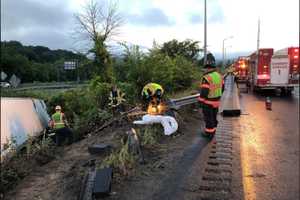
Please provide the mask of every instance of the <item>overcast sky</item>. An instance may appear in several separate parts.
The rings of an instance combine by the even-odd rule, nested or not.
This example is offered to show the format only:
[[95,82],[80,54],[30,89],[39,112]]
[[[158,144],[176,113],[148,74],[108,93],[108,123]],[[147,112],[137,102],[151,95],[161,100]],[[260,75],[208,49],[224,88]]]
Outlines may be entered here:
[[[257,22],[259,17],[261,20],[261,47],[279,49],[291,46],[299,46],[299,0],[207,0],[208,24],[208,49],[214,53],[220,53],[222,50],[222,42],[225,37],[234,36],[224,42],[228,53],[243,52],[251,52],[256,49],[257,31]],[[200,41],[203,46],[203,36],[204,0],[119,0],[119,9],[127,23],[121,28],[121,33],[116,39],[119,41],[124,41],[150,48],[153,44],[153,40],[160,44],[173,39],[183,40],[187,38]],[[47,46],[52,49],[62,48],[63,49],[74,49],[74,41],[71,36],[74,26],[74,13],[79,12],[86,0],[1,0],[1,31],[2,35],[1,40],[17,40],[27,45],[42,45]]]

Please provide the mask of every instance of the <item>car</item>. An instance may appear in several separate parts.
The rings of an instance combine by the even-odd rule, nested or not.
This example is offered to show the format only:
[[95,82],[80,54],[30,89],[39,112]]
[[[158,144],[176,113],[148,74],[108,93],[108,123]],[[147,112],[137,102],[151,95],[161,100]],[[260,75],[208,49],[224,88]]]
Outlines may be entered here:
[[1,82],[0,85],[1,83],[1,88],[7,88],[11,87],[11,84],[7,82]]

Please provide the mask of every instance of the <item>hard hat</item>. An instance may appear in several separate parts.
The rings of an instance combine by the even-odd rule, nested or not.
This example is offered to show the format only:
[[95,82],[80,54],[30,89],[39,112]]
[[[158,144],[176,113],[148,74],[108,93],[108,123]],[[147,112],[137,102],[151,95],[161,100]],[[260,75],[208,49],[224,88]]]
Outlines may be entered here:
[[57,105],[55,108],[55,110],[61,110],[61,106]]
[[206,64],[205,64],[204,68],[209,68],[207,67],[215,68],[216,66],[215,59],[212,53],[208,53],[207,56]]

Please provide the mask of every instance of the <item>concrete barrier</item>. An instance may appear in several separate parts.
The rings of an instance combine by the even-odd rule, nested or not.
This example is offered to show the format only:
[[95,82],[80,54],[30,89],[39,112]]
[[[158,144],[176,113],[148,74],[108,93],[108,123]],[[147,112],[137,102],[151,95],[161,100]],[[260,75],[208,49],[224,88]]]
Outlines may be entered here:
[[43,100],[27,98],[9,98],[1,97],[1,160],[8,152],[10,148],[5,148],[8,144],[12,144],[17,148],[23,144],[30,137],[34,137],[40,135],[43,131],[48,126],[48,122],[50,118],[46,110],[46,106]]
[[223,95],[221,99],[220,113],[222,113],[224,117],[225,116],[239,116],[241,113],[241,111],[239,99],[239,92],[236,84],[234,81],[234,77],[230,75],[228,75],[225,80],[225,90]]

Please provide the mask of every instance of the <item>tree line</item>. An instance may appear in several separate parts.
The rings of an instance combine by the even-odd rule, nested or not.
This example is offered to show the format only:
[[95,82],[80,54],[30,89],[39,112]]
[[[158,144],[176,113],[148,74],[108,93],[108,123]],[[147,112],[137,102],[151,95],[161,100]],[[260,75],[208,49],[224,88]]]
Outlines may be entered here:
[[[84,9],[80,12],[75,14],[76,21],[75,32],[79,42],[92,44],[84,53],[75,53],[71,51],[63,50],[52,50],[43,46],[25,46],[17,41],[7,41],[1,42],[1,70],[10,75],[15,74],[24,82],[32,82],[36,81],[40,82],[65,81],[76,80],[77,76],[82,80],[89,80],[97,75],[97,80],[102,82],[111,83],[120,81],[125,82],[137,81],[139,86],[147,81],[155,81],[156,77],[173,80],[177,75],[179,79],[186,77],[190,69],[203,64],[203,58],[201,59],[199,53],[203,51],[199,46],[199,42],[191,40],[178,41],[174,39],[166,42],[161,45],[154,44],[152,48],[147,53],[140,50],[138,46],[119,43],[123,48],[123,54],[120,56],[115,56],[109,50],[107,43],[119,32],[119,28],[123,25],[124,20],[118,10],[117,2],[109,0],[108,4],[101,4],[94,0],[86,1]],[[76,61],[79,67],[75,70],[64,70],[64,61]],[[180,80],[173,84],[186,85],[187,81]],[[93,59],[88,59],[85,55],[91,54]],[[171,86],[171,81],[167,83]],[[181,66],[173,67],[180,64]]]
[[1,65],[0,63],[1,70],[5,72],[10,77],[13,73],[17,76],[24,82],[32,82],[37,81],[41,82],[62,81],[68,81],[73,80],[77,73],[74,71],[67,71],[63,69],[64,61],[71,61],[75,60],[80,62],[84,62],[88,59],[84,55],[70,51],[61,49],[57,50],[52,50],[47,47],[41,46],[24,46],[21,42],[15,41],[1,41]]

